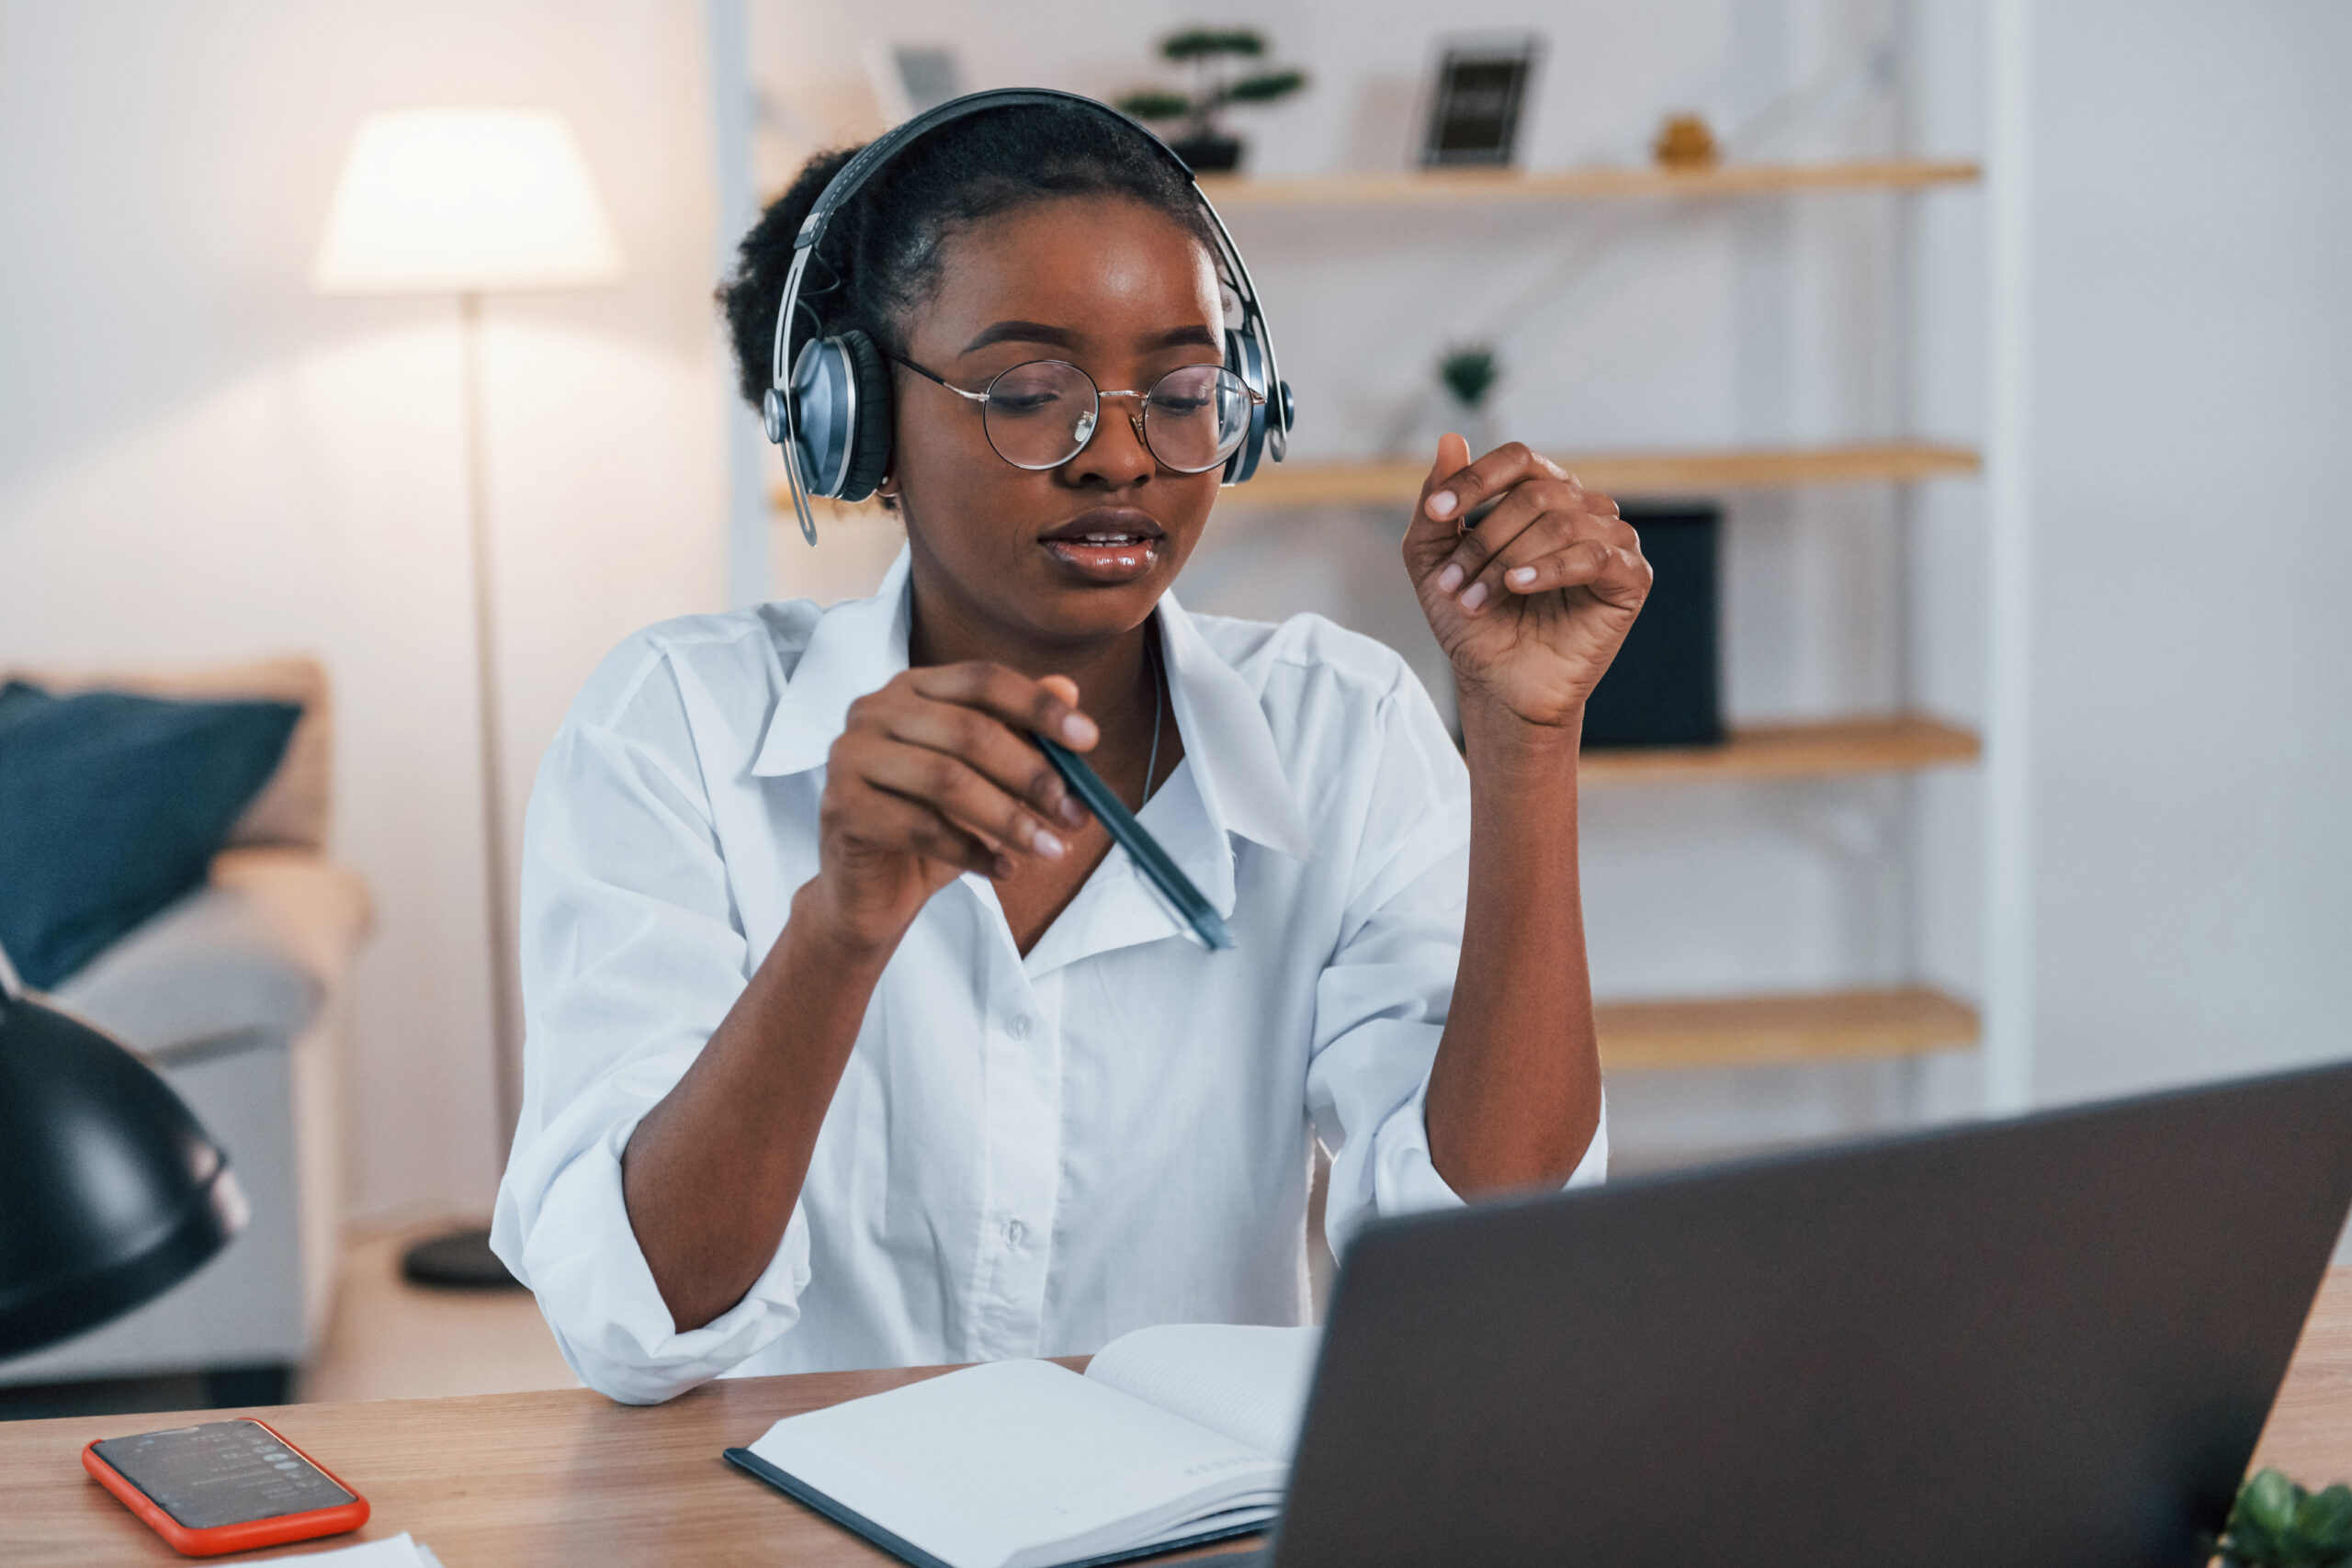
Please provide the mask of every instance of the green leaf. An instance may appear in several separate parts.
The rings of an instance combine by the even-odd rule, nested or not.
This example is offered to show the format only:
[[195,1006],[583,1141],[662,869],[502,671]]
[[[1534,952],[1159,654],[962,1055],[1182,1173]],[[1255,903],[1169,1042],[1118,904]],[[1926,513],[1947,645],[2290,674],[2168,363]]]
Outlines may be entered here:
[[2307,1495],[2299,1502],[2295,1522],[2296,1529],[2307,1550],[2321,1553],[2336,1553],[2352,1548],[2352,1489],[2338,1483],[2317,1494]]
[[2308,1492],[2296,1506],[2296,1539],[2290,1543],[2315,1563],[2340,1563],[2352,1558],[2352,1489],[2340,1483],[2312,1496]]
[[1306,79],[1304,73],[1294,69],[1251,75],[1236,82],[1227,88],[1224,96],[1231,102],[1262,103],[1281,98],[1303,87]]
[[2267,1563],[2279,1556],[2279,1544],[2264,1528],[2247,1518],[2240,1518],[2230,1526],[2230,1556],[2245,1563]]
[[1264,54],[1267,45],[1263,35],[1250,29],[1192,28],[1172,34],[1161,43],[1161,53],[1170,61],[1184,61],[1225,55],[1256,57]]
[[2240,1519],[2258,1528],[2266,1536],[2283,1537],[2292,1530],[2302,1490],[2280,1471],[2268,1467],[2258,1473],[2242,1488],[2233,1516],[2233,1530]]
[[1136,119],[1147,121],[1159,121],[1175,119],[1194,112],[1193,101],[1185,95],[1163,89],[1142,89],[1115,99],[1114,107]]

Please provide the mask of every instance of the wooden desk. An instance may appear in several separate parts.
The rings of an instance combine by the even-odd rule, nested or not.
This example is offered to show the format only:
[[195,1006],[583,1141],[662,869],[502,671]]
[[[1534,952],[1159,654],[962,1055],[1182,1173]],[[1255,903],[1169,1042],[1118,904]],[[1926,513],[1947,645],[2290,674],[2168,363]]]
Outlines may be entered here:
[[[411,1531],[453,1568],[651,1564],[863,1565],[893,1561],[723,1462],[719,1450],[753,1440],[774,1419],[936,1374],[930,1370],[720,1381],[658,1408],[624,1408],[584,1390],[417,1401],[297,1405],[254,1410],[362,1490],[374,1505],[371,1523],[357,1535],[225,1560],[238,1562]],[[79,1468],[85,1441],[231,1414],[216,1413],[0,1423],[0,1562],[16,1568],[185,1562]],[[2313,1483],[2352,1477],[2352,1268],[2326,1281],[2255,1459]]]

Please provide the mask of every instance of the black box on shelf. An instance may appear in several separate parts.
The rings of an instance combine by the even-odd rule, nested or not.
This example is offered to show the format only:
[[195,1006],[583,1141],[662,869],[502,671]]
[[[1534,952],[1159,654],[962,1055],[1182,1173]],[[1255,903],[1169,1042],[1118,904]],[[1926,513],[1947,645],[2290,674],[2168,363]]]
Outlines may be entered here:
[[1721,701],[1719,573],[1722,510],[1713,503],[1636,504],[1623,506],[1624,519],[1635,528],[1656,575],[1650,596],[1613,662],[1589,697],[1582,734],[1586,747],[1696,746],[1720,743],[1725,737]]

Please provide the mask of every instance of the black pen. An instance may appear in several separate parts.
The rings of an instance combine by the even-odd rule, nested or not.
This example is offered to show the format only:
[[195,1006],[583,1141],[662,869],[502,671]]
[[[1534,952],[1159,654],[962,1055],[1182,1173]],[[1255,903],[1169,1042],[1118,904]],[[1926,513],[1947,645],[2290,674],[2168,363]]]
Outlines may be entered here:
[[1085,761],[1059,744],[1040,735],[1031,737],[1082,803],[1102,821],[1115,842],[1125,851],[1143,876],[1146,885],[1193,940],[1209,951],[1233,948],[1235,942],[1225,920]]

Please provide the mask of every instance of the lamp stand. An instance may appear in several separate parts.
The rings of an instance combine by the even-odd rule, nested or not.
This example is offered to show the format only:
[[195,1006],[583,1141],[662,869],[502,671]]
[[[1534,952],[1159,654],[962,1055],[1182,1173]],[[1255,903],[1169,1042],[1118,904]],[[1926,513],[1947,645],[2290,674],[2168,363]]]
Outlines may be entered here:
[[[473,596],[483,850],[495,1092],[502,1153],[513,1135],[519,1116],[520,1068],[516,1021],[520,1010],[513,916],[506,881],[505,815],[493,552],[490,536],[481,292],[466,291],[458,296],[461,344],[465,457]],[[487,1227],[463,1227],[419,1240],[403,1254],[402,1275],[414,1283],[458,1288],[519,1288],[518,1282],[491,1250]]]

